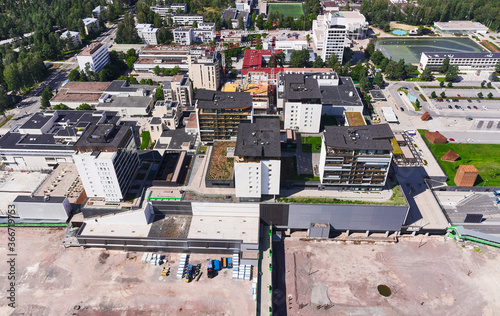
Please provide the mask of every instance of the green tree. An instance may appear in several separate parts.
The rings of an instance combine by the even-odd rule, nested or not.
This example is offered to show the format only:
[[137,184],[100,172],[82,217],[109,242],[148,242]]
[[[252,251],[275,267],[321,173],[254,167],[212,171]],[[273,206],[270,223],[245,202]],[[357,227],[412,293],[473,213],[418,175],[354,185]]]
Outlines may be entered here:
[[303,50],[298,50],[292,51],[290,58],[290,61],[291,67],[295,68],[299,68],[308,67],[309,63],[309,57],[310,59],[309,51],[306,49],[301,49]]
[[492,88],[492,83],[490,82],[488,82],[487,85],[488,88]]
[[380,65],[381,62],[386,59],[382,52],[381,52],[378,50],[377,50],[372,53],[370,58],[372,62],[376,65]]
[[434,91],[432,91],[431,94],[431,98],[437,98],[436,92]]
[[282,52],[275,54],[275,58],[276,64],[280,66],[281,67],[283,67],[285,59],[285,54]]
[[257,17],[256,24],[256,25],[259,30],[262,30],[264,27],[264,16],[265,15],[261,14]]
[[440,87],[444,87],[445,85],[445,84],[442,80],[440,83]]
[[313,68],[323,68],[324,64],[324,63],[321,57],[319,56],[317,56],[314,61],[312,67]]
[[487,96],[487,97],[491,99],[492,97],[493,99],[493,95],[490,91]]
[[129,56],[127,59],[126,63],[128,68],[132,69],[134,65],[134,64],[137,59],[135,56]]
[[446,96],[445,92],[444,91],[440,93],[440,96],[443,98],[447,97]]
[[42,93],[41,104],[42,109],[43,108],[47,108],[50,107],[50,100],[53,96],[52,89],[50,86],[46,86]]
[[382,73],[380,72],[381,71],[377,72],[374,78],[374,80],[373,82],[379,87],[383,87],[385,83],[383,77]]
[[79,70],[75,69],[73,69],[68,75],[68,80],[71,81],[80,81],[80,74]]
[[[238,28],[242,30],[246,29],[245,28],[245,26],[244,22],[243,17],[240,16],[238,20]],[[231,23],[230,20],[229,23]]]
[[92,106],[86,103],[83,103],[77,107],[76,110],[85,111],[89,111],[93,110]]
[[367,46],[365,50],[364,55],[366,59],[370,59],[370,57],[374,54],[375,50],[375,46],[371,41]]
[[359,85],[362,91],[366,92],[366,94],[371,87],[371,84],[367,76],[364,76],[359,79]]
[[156,89],[156,99],[159,100],[164,100],[164,95],[162,87],[160,85],[160,87]]
[[453,84],[452,82],[448,82],[447,87],[451,87],[450,88],[454,85]]
[[155,75],[159,75],[161,72],[161,70],[159,66],[158,65],[154,67],[154,73]]
[[197,21],[194,21],[192,25],[192,27],[193,29],[198,28],[198,24]]
[[480,92],[477,94],[478,98],[483,98],[483,94],[484,93]]
[[255,48],[258,49],[262,49],[263,48],[263,44],[261,43],[257,43]]
[[431,81],[433,80],[433,76],[430,68],[425,68],[422,72],[420,76],[420,79],[423,81]]
[[457,80],[459,72],[458,71],[458,66],[456,65],[451,65],[450,67],[449,65],[447,72],[446,70],[445,80],[448,82],[453,82]]
[[54,110],[69,110],[70,108],[64,104],[60,103],[60,104],[55,105],[51,108]]
[[443,63],[441,67],[439,67],[438,71],[441,73],[445,73],[447,72],[450,65],[450,61],[449,57],[446,57],[443,61]]
[[495,72],[500,73],[500,60],[495,66]]
[[486,84],[485,81],[482,81],[481,84],[481,88],[484,88]]

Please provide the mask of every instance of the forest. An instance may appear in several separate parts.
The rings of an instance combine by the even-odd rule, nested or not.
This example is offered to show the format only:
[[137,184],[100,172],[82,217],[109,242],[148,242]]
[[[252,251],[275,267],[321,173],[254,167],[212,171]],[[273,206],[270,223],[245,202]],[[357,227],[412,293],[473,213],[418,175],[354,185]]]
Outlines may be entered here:
[[493,30],[497,30],[500,26],[500,0],[418,0],[418,5],[406,5],[401,9],[401,4],[391,4],[385,0],[364,0],[361,7],[361,13],[364,14],[370,24],[381,28],[386,31],[390,30],[389,21],[397,21],[412,25],[431,25],[435,22],[441,21],[458,20],[472,20],[480,22],[484,24]]

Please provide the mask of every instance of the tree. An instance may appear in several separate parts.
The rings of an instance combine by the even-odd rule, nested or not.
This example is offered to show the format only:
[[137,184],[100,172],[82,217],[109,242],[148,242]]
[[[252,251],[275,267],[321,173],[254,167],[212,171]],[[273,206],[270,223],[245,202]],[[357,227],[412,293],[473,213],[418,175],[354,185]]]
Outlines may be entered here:
[[323,68],[324,64],[324,63],[321,57],[319,56],[317,56],[314,61],[312,67],[313,68]]
[[80,74],[79,70],[75,69],[73,69],[68,75],[68,80],[71,81],[80,81]]
[[371,41],[367,46],[365,50],[364,55],[366,59],[370,59],[370,57],[374,54],[375,50],[375,46]]
[[448,82],[453,82],[457,80],[458,76],[458,66],[456,65],[451,65],[450,67],[449,65],[447,72],[446,70],[445,80]]
[[344,49],[343,58],[342,60],[345,62],[346,62],[350,61],[354,53],[349,47],[345,47]]
[[137,59],[135,56],[129,56],[126,61],[127,67],[132,69],[134,65],[134,64]]
[[58,104],[53,106],[52,109],[55,110],[69,110],[70,108],[64,104],[60,103]]
[[362,91],[367,92],[371,87],[371,83],[369,81],[367,76],[364,76],[359,79],[359,85]]
[[484,93],[480,92],[477,94],[478,98],[483,98],[483,94]]
[[[243,17],[240,16],[238,20],[238,28],[242,30],[246,29],[245,28],[245,26],[244,22]],[[231,23],[230,20],[229,23]]]
[[492,88],[492,83],[490,82],[488,82],[487,85],[488,88]]
[[155,75],[159,75],[161,72],[161,70],[159,66],[158,65],[154,67],[154,73]]
[[381,53],[378,49],[371,54],[371,61],[376,65],[380,65],[381,62],[386,59],[382,52]]
[[490,91],[487,96],[487,97],[491,99],[492,97],[493,99],[493,95]]
[[443,98],[447,97],[446,96],[445,92],[443,92],[445,91],[441,92],[440,96]]
[[377,73],[374,78],[374,80],[373,82],[379,87],[383,87],[385,83],[383,77],[382,73],[381,72],[377,72]]
[[486,84],[485,81],[482,81],[481,84],[481,88],[484,88]]
[[53,96],[52,89],[50,86],[46,86],[42,93],[41,104],[42,109],[43,108],[47,108],[50,107],[50,100]]
[[262,49],[263,48],[263,44],[261,43],[257,43],[255,48],[258,49]]
[[197,21],[194,21],[192,25],[192,27],[193,29],[198,28],[198,24]]
[[262,30],[264,27],[264,16],[265,15],[261,14],[257,17],[256,24],[256,25],[259,30]]
[[160,87],[156,89],[156,99],[159,100],[164,100],[164,95],[162,87],[160,85]]
[[500,60],[495,66],[495,72],[500,73]]
[[441,81],[440,83],[440,87],[444,87],[445,85],[444,81]]
[[422,72],[420,76],[420,79],[423,81],[432,81],[433,79],[432,73],[430,68],[425,68]]
[[254,37],[254,35],[253,34],[249,34],[248,37],[248,41],[253,41]]
[[431,98],[436,98],[437,96],[435,91],[432,91],[431,94]]
[[452,82],[448,82],[447,87],[451,87],[450,88],[453,86]]
[[301,49],[303,50],[298,50],[292,51],[290,58],[290,61],[291,67],[296,68],[308,67],[309,63],[309,57],[310,59],[309,51],[306,49]]
[[285,54],[282,52],[279,53],[275,55],[275,60],[276,64],[280,66],[281,67],[283,67],[285,59]]
[[80,105],[76,108],[76,110],[85,111],[89,111],[93,110],[92,106],[88,105],[90,104],[84,103]]
[[449,57],[446,57],[443,61],[443,65],[440,67],[439,67],[438,71],[441,73],[445,73],[447,72],[450,65],[450,61]]

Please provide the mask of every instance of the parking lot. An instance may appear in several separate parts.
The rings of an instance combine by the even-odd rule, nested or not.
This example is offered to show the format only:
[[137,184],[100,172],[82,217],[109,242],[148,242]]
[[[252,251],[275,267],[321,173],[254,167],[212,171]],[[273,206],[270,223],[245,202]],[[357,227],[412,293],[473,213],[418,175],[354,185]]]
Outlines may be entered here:
[[[63,229],[39,228],[22,228],[16,227],[16,296],[17,308],[13,310],[7,306],[8,282],[1,282],[0,289],[0,315],[184,315],[255,315],[256,304],[251,295],[252,282],[232,278],[232,269],[223,269],[213,280],[206,277],[206,258],[218,259],[222,255],[192,254],[189,263],[194,264],[201,263],[203,273],[199,281],[186,282],[175,278],[181,255],[164,253],[171,268],[170,275],[166,277],[161,276],[162,267],[140,262],[143,252],[106,251],[102,249],[62,248],[61,243],[64,233]],[[0,256],[7,259],[7,229],[0,230],[0,238],[5,241],[1,243]],[[0,273],[3,280],[7,280],[7,262],[0,264]]]

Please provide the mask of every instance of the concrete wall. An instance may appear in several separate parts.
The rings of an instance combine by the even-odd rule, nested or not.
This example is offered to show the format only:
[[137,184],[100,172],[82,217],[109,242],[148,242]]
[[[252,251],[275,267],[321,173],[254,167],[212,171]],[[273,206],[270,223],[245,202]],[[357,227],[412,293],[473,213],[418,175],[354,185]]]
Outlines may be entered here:
[[34,219],[59,220],[62,222],[66,221],[71,210],[70,204],[67,198],[61,203],[41,202],[37,203],[29,202],[15,202],[16,209],[20,217],[24,219]]
[[146,225],[151,222],[153,214],[153,207],[151,203],[147,203],[144,209],[142,210],[133,211],[104,217],[98,219],[99,223],[103,224],[112,224],[110,225],[119,224],[132,224],[136,225],[138,224],[142,224]]
[[259,217],[260,212],[258,203],[224,203],[202,202],[192,202],[192,212],[193,216],[232,216],[255,217]]

